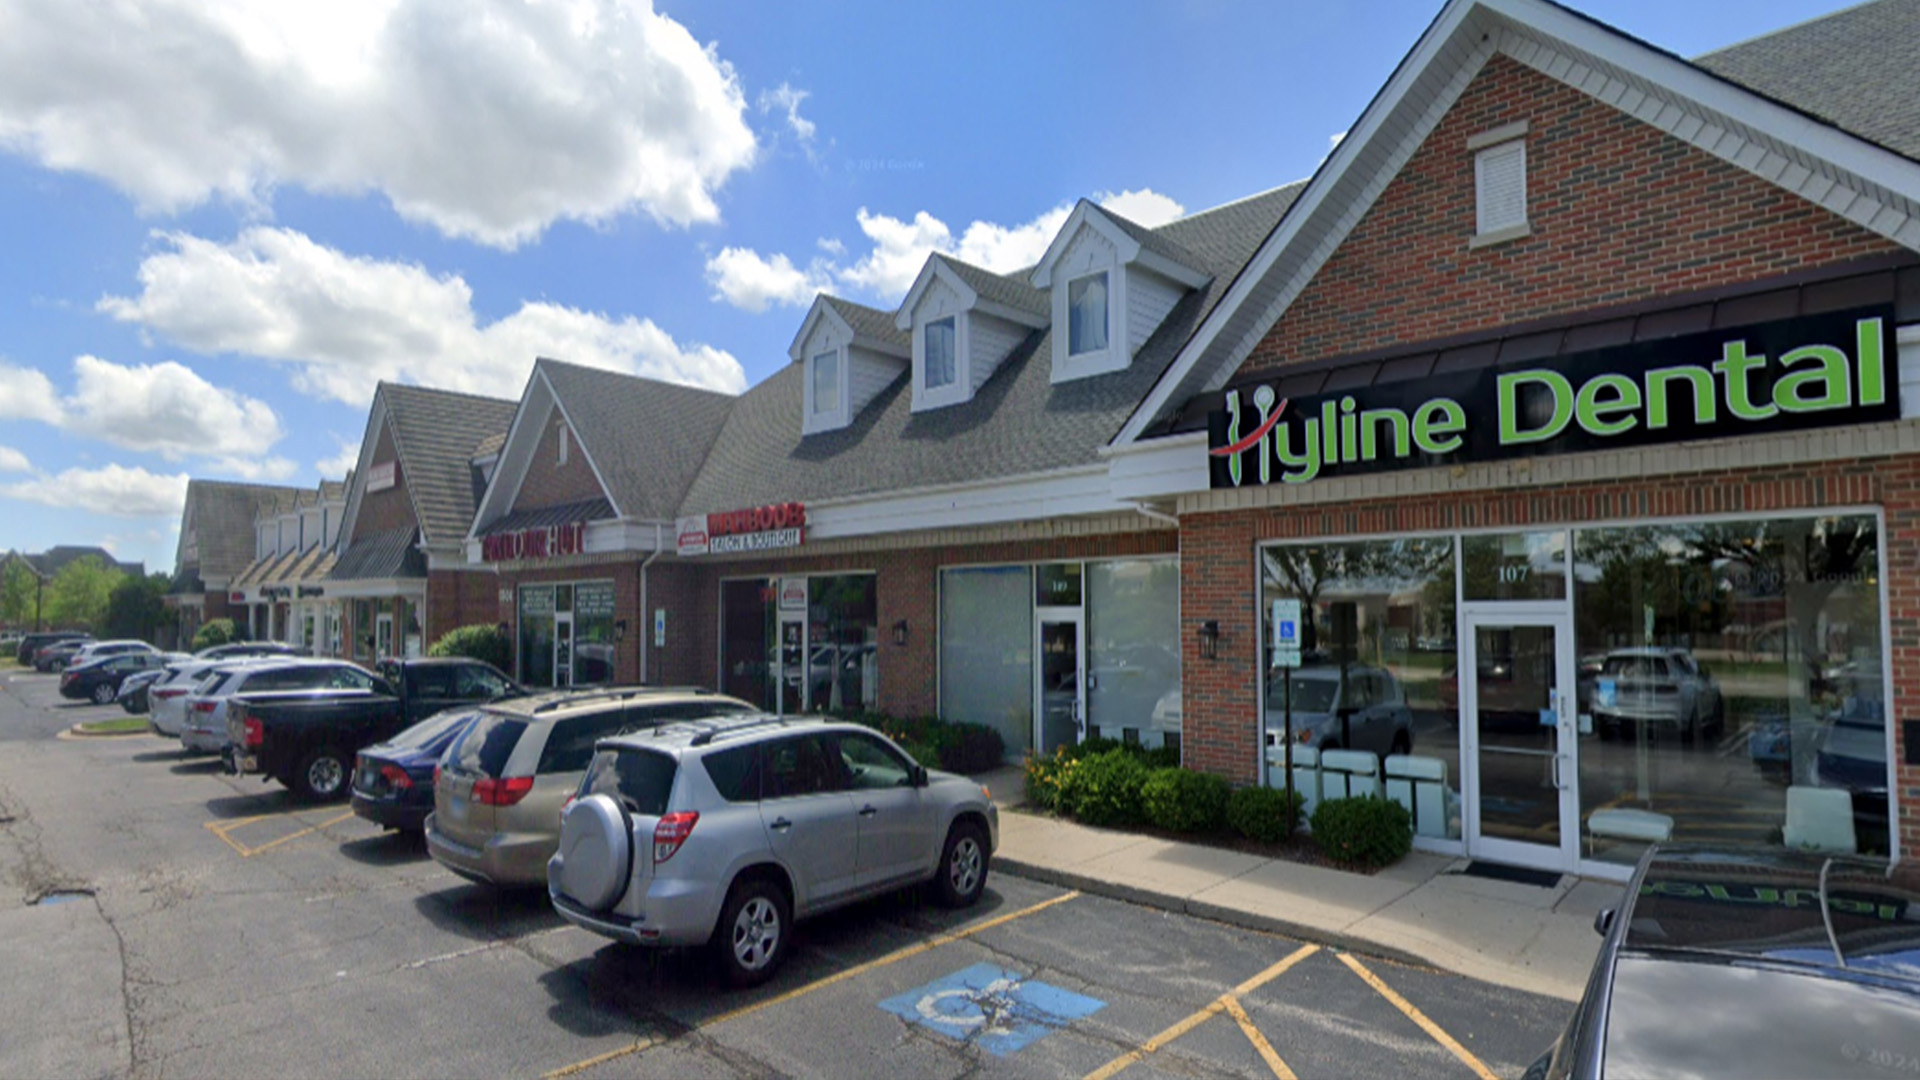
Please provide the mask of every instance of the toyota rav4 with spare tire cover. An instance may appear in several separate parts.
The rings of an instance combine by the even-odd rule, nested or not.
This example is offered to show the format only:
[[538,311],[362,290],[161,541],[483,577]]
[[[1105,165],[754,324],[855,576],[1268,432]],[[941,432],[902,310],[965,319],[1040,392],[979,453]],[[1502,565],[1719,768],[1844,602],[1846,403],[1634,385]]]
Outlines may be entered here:
[[998,816],[986,788],[961,776],[925,769],[883,735],[858,724],[762,715],[686,723],[601,741],[575,795],[562,812],[559,849],[547,864],[549,895],[558,914],[574,924],[620,942],[653,946],[707,946],[733,986],[753,986],[772,976],[790,947],[794,921],[902,887],[930,883],[937,900],[952,907],[971,906],[981,897],[998,834]]

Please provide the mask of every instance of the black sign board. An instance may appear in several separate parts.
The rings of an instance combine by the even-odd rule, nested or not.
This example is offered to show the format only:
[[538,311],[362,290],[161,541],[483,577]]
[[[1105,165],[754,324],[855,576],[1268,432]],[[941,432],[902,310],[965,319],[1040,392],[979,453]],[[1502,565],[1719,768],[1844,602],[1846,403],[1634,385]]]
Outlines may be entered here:
[[1550,358],[1537,363],[1492,367],[1292,400],[1283,399],[1267,384],[1228,391],[1224,409],[1209,414],[1209,457],[1212,488],[1311,481],[1323,477],[1799,430],[1900,418],[1898,350],[1890,305],[1685,335]]

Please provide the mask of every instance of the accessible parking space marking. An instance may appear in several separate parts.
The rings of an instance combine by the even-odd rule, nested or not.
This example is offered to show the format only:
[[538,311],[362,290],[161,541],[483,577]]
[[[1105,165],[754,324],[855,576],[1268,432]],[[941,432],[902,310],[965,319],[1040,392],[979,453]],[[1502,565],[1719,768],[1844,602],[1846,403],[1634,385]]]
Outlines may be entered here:
[[[1307,944],[1221,995],[1208,1005],[1150,1038],[1138,1048],[1117,1057],[1087,1075],[1086,1080],[1107,1080],[1154,1053],[1228,1009],[1231,1000],[1237,1008],[1237,998],[1253,991],[1277,978],[1297,964],[1319,951],[1319,945]],[[1281,1074],[1286,1067],[1281,1061],[1277,1075],[1291,1076],[1290,1070]],[[1278,1060],[1278,1054],[1267,1060],[1270,1067]],[[1272,1049],[1269,1044],[1262,1055],[1265,1059]],[[1254,1044],[1257,1050],[1265,1042],[1263,1038]]]
[[319,823],[256,845],[249,845],[235,838],[232,834],[236,830],[265,821],[293,818],[297,821],[306,821],[300,815],[313,812],[308,809],[207,822],[204,826],[243,858],[250,858],[295,840],[310,836],[351,819],[356,815],[350,810]]
[[1337,958],[1385,999],[1474,1072],[1482,1080],[1498,1080],[1497,1076],[1478,1058],[1422,1012],[1390,987],[1352,954],[1343,952]]

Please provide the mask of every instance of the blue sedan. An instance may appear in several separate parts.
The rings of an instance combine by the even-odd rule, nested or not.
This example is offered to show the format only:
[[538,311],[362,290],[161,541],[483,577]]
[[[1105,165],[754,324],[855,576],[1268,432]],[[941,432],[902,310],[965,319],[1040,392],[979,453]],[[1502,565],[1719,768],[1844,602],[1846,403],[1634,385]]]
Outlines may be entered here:
[[389,829],[417,833],[423,831],[425,818],[434,810],[434,772],[441,755],[478,718],[479,709],[462,708],[443,711],[409,728],[387,741],[362,750],[357,757],[351,792],[351,809],[358,815]]

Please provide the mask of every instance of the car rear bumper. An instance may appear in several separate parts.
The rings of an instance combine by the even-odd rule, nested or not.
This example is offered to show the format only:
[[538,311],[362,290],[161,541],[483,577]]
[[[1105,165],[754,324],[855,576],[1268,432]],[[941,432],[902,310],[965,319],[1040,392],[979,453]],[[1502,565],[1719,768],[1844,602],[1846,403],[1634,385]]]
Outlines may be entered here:
[[189,727],[183,729],[180,738],[184,747],[189,750],[210,753],[220,753],[230,745],[225,732],[221,730],[208,730]]
[[717,914],[707,902],[706,891],[666,899],[666,903],[648,903],[649,912],[635,918],[611,912],[590,912],[549,884],[549,897],[557,913],[570,923],[610,939],[636,945],[668,947],[702,946],[711,937]]
[[448,869],[468,879],[484,883],[507,886],[546,884],[546,864],[557,848],[557,837],[535,837],[513,836],[489,838],[483,846],[476,847],[453,840],[438,830],[431,814],[422,824],[430,856]]
[[396,801],[369,797],[355,790],[350,797],[351,808],[356,815],[383,827],[410,832],[420,832],[424,830],[426,818],[432,813],[432,805],[410,805]]

